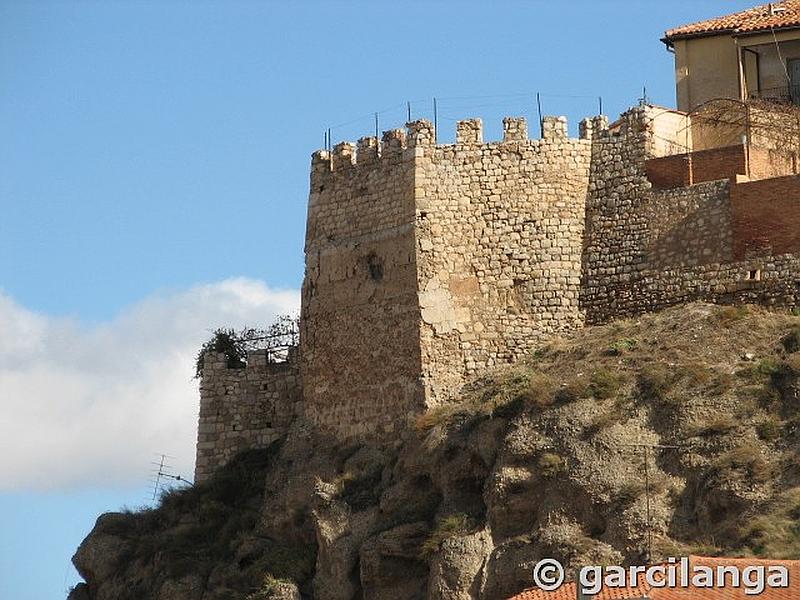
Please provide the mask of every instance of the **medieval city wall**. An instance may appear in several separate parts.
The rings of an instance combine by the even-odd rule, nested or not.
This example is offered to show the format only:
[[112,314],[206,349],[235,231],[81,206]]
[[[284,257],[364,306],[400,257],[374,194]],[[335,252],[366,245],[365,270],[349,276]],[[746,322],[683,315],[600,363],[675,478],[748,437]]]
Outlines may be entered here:
[[263,448],[284,435],[295,417],[302,412],[302,388],[296,350],[291,351],[286,362],[268,362],[267,350],[250,352],[246,366],[241,368],[230,368],[224,353],[209,352],[204,355],[200,391],[200,404],[195,469],[195,483],[204,481],[215,470],[226,463],[237,453],[246,449]]
[[404,130],[388,131],[379,144],[377,138],[363,138],[357,145],[337,144],[332,153],[318,152],[313,159],[306,242],[306,269],[302,295],[301,340],[306,416],[313,422],[342,436],[385,436],[404,426],[411,416],[423,410],[423,394],[420,380],[419,309],[417,304],[413,148],[409,148]]
[[797,306],[800,302],[800,192],[796,158],[775,148],[736,144],[675,155],[688,131],[686,117],[645,105],[630,110],[611,126],[604,116],[581,122],[579,139],[569,138],[564,118],[545,117],[541,139],[530,139],[524,118],[505,118],[503,141],[484,142],[480,119],[459,121],[454,144],[438,145],[432,123],[418,120],[399,130],[313,154],[300,330],[302,351],[283,364],[269,364],[265,354],[253,353],[244,369],[228,369],[223,355],[206,354],[202,380],[196,475],[199,482],[243,448],[262,447],[283,435],[299,414],[341,438],[355,437],[391,441],[423,411],[451,400],[464,384],[492,367],[517,361],[555,334],[692,301]]
[[583,320],[579,306],[579,295],[585,199],[587,192],[591,143],[585,130],[584,139],[569,139],[566,119],[549,117],[544,119],[542,139],[529,140],[526,120],[519,118],[506,118],[503,141],[484,143],[481,120],[467,120],[457,123],[456,144],[423,147],[416,156],[417,264],[421,328],[422,371],[428,406],[450,400],[464,382],[491,367],[516,361],[551,335],[579,328]]
[[[590,192],[587,202],[587,229],[581,297],[588,323],[598,323],[696,300],[724,303],[757,302],[770,305],[795,306],[800,298],[796,272],[799,242],[790,225],[774,231],[769,224],[781,219],[793,222],[800,206],[789,192],[797,186],[794,177],[738,183],[729,158],[742,153],[732,147],[718,151],[718,180],[668,189],[655,189],[647,173],[653,178],[653,163],[659,165],[655,183],[664,184],[662,166],[674,157],[653,160],[652,139],[647,127],[647,106],[627,112],[619,129],[597,138],[593,149]],[[743,239],[753,240],[755,231],[766,231],[779,242],[780,255],[772,251],[758,253],[741,251]],[[714,178],[713,168],[706,166],[708,180]],[[768,160],[769,153],[757,154],[758,160]],[[760,244],[771,249],[769,240]]]
[[388,131],[380,143],[374,138],[363,138],[358,145],[338,144],[331,153],[318,152],[313,159],[301,331],[306,414],[314,422],[345,435],[379,435],[407,426],[412,416],[449,398],[472,376],[492,366],[512,362],[555,333],[569,331],[582,325],[579,296],[584,209],[591,152],[590,125],[583,126],[584,139],[569,139],[564,118],[545,118],[543,139],[529,140],[525,119],[506,119],[504,141],[485,143],[479,119],[459,122],[455,144],[437,146],[432,124],[423,120],[408,124],[408,132]]

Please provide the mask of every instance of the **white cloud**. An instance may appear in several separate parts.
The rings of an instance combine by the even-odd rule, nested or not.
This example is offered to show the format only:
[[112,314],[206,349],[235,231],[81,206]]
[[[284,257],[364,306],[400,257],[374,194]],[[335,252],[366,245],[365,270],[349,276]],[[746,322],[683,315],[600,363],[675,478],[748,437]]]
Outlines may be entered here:
[[267,326],[276,315],[296,312],[300,304],[298,291],[273,291],[259,281],[238,278],[145,299],[108,322],[87,326],[68,319],[56,319],[31,312],[0,292],[0,446],[0,490],[54,489],[88,485],[145,485],[155,452],[172,455],[173,472],[192,477],[198,403],[197,381],[193,379],[194,358],[198,349],[216,327]]

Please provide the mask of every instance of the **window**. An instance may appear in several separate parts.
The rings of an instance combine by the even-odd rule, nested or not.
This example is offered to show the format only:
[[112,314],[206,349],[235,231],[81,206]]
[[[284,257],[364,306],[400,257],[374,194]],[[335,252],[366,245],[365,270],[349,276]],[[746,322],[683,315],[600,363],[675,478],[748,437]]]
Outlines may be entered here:
[[382,281],[384,274],[384,267],[383,260],[373,253],[371,253],[367,258],[367,266],[370,279],[374,281]]
[[787,62],[787,69],[789,77],[789,95],[791,100],[794,105],[800,105],[800,59],[789,59]]

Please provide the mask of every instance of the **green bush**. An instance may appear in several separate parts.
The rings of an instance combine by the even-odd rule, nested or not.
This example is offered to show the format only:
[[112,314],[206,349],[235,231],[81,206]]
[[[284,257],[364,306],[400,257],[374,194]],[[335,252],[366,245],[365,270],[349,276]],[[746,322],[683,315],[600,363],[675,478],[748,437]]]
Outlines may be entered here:
[[769,442],[775,441],[780,438],[783,429],[782,424],[779,420],[773,417],[769,417],[756,425],[756,431],[760,439]]
[[231,329],[216,329],[211,339],[204,343],[197,355],[195,363],[195,378],[201,378],[204,365],[204,360],[206,353],[212,352],[216,352],[225,354],[228,368],[242,368],[246,366],[246,358],[247,354],[245,345],[238,339],[235,331]]
[[703,437],[711,437],[728,433],[737,427],[737,422],[732,416],[725,414],[718,414],[714,416],[707,422],[697,427],[694,434]]
[[[130,565],[146,565],[171,578],[179,578],[191,573],[205,577],[222,565],[229,565],[222,585],[238,592],[235,597],[240,598],[260,585],[266,572],[277,578],[293,579],[299,584],[310,581],[316,558],[316,545],[309,527],[306,543],[266,538],[258,530],[265,489],[266,471],[279,447],[277,443],[266,449],[245,451],[236,456],[227,464],[216,471],[210,479],[191,488],[175,489],[163,493],[158,507],[144,511],[125,514],[109,521],[109,533],[118,534],[130,541],[128,554],[122,558],[118,568],[121,573]],[[236,554],[243,548],[249,548],[246,557]],[[144,592],[134,597],[150,597]]]
[[645,485],[643,481],[634,480],[622,484],[616,491],[614,498],[616,504],[621,507],[626,507],[635,503],[645,492]]
[[800,358],[791,355],[786,361],[779,363],[775,363],[773,367],[769,372],[769,379],[771,387],[775,390],[782,393],[796,385],[800,379]]
[[554,393],[554,402],[558,404],[567,404],[591,395],[589,378],[584,375],[574,375]]
[[783,559],[800,559],[800,488],[794,488],[785,492],[779,497],[766,509],[766,513],[745,521],[739,530],[740,543],[750,549],[756,556],[773,557],[779,557]]
[[672,388],[675,380],[675,376],[673,370],[668,366],[662,363],[654,363],[646,366],[640,370],[637,376],[637,382],[641,395],[647,400],[660,402],[664,400]]
[[593,371],[589,385],[589,392],[597,399],[608,399],[614,397],[623,385],[624,379],[622,375],[610,369],[602,368]]
[[773,473],[772,465],[765,459],[757,445],[745,442],[719,457],[713,464],[713,472],[719,479],[728,480],[740,477],[752,483],[765,483],[770,479]]
[[726,306],[718,311],[715,316],[717,322],[721,325],[726,327],[744,319],[750,315],[751,311],[749,305],[739,305],[737,306]]
[[619,356],[636,350],[638,344],[637,340],[630,338],[621,338],[610,344],[605,353],[612,356]]

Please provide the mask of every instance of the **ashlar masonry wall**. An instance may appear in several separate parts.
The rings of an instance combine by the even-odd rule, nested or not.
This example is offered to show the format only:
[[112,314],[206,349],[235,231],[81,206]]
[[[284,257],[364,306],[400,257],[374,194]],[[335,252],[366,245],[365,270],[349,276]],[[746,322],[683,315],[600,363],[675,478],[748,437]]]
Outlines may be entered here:
[[267,351],[255,351],[248,355],[246,368],[229,368],[225,354],[212,352],[205,355],[200,386],[200,404],[195,472],[195,483],[204,481],[218,468],[226,463],[237,453],[246,449],[263,448],[284,435],[294,418],[302,412],[302,388],[296,349],[290,352],[287,362],[267,362]]

